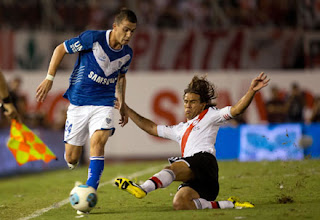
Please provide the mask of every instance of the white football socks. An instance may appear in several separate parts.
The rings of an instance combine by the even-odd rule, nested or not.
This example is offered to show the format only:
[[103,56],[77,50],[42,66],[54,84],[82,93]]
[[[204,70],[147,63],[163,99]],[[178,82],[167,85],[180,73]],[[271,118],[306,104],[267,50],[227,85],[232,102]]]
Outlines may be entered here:
[[234,208],[234,204],[230,201],[208,201],[202,198],[198,198],[200,199],[195,199],[193,200],[198,210],[199,209],[225,209]]
[[145,191],[148,193],[158,188],[164,188],[170,185],[175,179],[176,178],[174,173],[172,170],[168,169],[164,169],[154,175],[148,180],[143,183],[140,187]]

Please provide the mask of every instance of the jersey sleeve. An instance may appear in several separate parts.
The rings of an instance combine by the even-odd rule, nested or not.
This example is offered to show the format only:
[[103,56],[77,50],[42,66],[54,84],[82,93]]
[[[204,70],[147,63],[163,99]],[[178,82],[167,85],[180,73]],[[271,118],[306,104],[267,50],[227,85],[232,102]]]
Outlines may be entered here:
[[213,108],[212,108],[210,112],[210,120],[215,123],[223,123],[233,118],[230,111],[231,111],[231,106],[228,106],[221,109]]
[[96,31],[85,31],[78,36],[65,41],[64,44],[66,51],[70,54],[71,54],[82,51],[92,49],[95,39]]
[[219,115],[222,123],[223,122],[227,121],[233,118],[231,114],[231,106],[227,106],[219,110]]
[[159,125],[157,127],[158,136],[164,138],[172,140],[178,142],[178,139],[176,131],[177,129],[177,125],[173,126]]

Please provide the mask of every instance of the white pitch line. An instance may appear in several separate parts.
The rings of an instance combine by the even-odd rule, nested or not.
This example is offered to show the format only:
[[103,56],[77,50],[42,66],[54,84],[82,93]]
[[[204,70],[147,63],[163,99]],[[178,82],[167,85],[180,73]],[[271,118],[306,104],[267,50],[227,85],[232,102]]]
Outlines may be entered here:
[[[19,220],[27,220],[38,217],[47,212],[53,209],[55,209],[65,205],[68,203],[69,203],[69,198],[67,198],[50,206],[36,211],[30,215],[29,216],[18,219]],[[157,171],[159,168],[159,166],[154,166],[156,167],[151,167],[147,169],[140,171],[134,173],[127,177],[130,179],[149,173]],[[107,181],[100,184],[99,187],[101,187],[105,185],[114,183],[114,180],[116,177],[112,179]],[[160,165],[163,166],[165,165]]]

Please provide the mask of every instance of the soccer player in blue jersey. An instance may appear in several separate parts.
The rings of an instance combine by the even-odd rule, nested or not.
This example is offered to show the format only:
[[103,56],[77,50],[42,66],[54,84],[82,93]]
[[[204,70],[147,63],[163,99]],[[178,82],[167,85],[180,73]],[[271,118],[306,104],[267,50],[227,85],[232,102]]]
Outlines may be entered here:
[[127,45],[132,37],[137,25],[137,19],[135,13],[128,9],[122,9],[116,16],[111,30],[103,31],[86,31],[74,38],[65,41],[56,47],[53,53],[49,66],[46,78],[41,83],[38,87],[36,93],[36,98],[38,102],[43,102],[51,88],[59,65],[63,59],[65,54],[69,54],[78,53],[79,54],[72,73],[69,80],[69,87],[63,96],[70,101],[70,106],[68,107],[64,138],[65,146],[65,159],[70,169],[75,168],[78,163],[84,146],[88,137],[90,138],[90,163],[88,171],[88,178],[86,184],[97,189],[99,184],[100,178],[104,168],[104,148],[109,137],[114,134],[113,115],[114,102],[117,98],[120,104],[121,125],[124,126],[128,121],[124,106],[125,99],[126,81],[125,75],[131,62],[133,54],[132,49]]

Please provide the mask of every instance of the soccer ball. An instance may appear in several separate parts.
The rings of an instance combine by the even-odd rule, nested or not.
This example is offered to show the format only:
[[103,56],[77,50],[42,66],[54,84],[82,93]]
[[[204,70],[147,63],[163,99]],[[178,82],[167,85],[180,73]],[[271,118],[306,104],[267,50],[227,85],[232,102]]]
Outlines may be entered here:
[[97,203],[97,196],[96,191],[93,187],[86,185],[79,185],[77,186],[76,186],[71,190],[69,198],[71,206],[75,209],[84,212],[88,212],[93,208],[94,208]]

